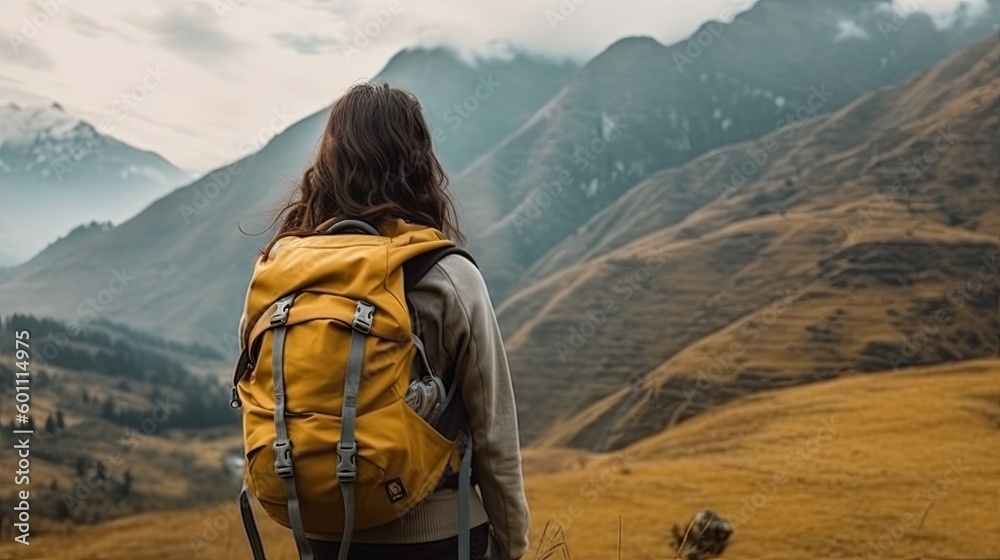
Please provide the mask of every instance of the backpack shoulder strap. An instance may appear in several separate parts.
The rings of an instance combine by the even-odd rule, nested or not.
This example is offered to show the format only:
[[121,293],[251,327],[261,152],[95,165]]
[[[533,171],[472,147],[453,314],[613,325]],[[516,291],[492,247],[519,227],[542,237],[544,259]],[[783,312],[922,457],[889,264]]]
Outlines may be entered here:
[[[409,299],[409,294],[413,288],[429,271],[436,264],[446,256],[455,254],[463,256],[478,267],[473,258],[466,250],[455,246],[449,246],[432,250],[417,256],[404,263],[404,292],[408,307],[412,312],[413,306]],[[452,398],[458,389],[455,383],[455,371],[447,371],[438,373],[444,383],[447,396],[444,409],[431,421],[432,425],[447,438],[454,439],[460,431],[463,425],[465,413],[461,398]],[[418,351],[427,358],[421,341]],[[419,341],[419,336],[415,331],[414,339]]]
[[[454,246],[433,250],[415,257],[404,264],[404,293],[408,294],[419,281],[444,257],[454,254],[461,255],[478,267],[477,263],[467,250]],[[431,424],[447,439],[459,439],[465,424],[466,413],[461,397],[447,399],[445,407]],[[437,489],[445,488],[458,489],[462,487],[463,473],[467,486],[469,476],[468,469],[459,469],[466,472],[451,472],[450,467],[448,471],[438,482]],[[458,389],[455,385],[455,371],[448,371],[442,376],[446,386],[446,392],[454,397]],[[471,455],[467,450],[463,455],[463,465],[469,461],[467,456]],[[464,505],[460,501],[460,508]]]
[[464,257],[478,267],[478,265],[469,252],[457,246],[451,246],[429,251],[411,259],[403,265],[404,277],[404,293],[410,292],[417,283],[421,279],[443,258],[448,255],[457,254]]

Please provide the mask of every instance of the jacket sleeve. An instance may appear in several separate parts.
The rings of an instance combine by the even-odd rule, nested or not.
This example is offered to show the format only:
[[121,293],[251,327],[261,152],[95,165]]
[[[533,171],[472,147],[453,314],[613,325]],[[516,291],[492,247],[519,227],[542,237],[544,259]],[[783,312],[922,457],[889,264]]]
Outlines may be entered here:
[[510,371],[500,331],[484,280],[478,269],[466,259],[446,257],[439,265],[454,288],[456,301],[449,308],[446,320],[451,332],[446,335],[452,344],[462,399],[468,413],[473,443],[473,469],[490,522],[495,532],[499,550],[492,558],[516,560],[526,555],[528,547],[529,513],[523,485],[517,416]]

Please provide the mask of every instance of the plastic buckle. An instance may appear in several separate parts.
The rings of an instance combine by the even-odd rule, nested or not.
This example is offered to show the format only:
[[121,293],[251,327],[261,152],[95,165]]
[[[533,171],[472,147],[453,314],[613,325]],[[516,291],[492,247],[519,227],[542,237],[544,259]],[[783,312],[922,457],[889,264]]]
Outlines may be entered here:
[[372,326],[373,316],[375,310],[374,306],[364,301],[359,301],[357,305],[356,310],[352,324],[352,328],[364,334],[368,334]]
[[339,482],[352,482],[356,479],[357,471],[356,460],[357,446],[356,442],[352,443],[348,446],[338,441],[337,450],[337,462],[336,473]]
[[291,442],[288,440],[278,441],[276,440],[273,445],[275,456],[275,471],[278,476],[282,478],[291,477],[293,473],[291,447]]
[[291,299],[286,300],[279,300],[275,311],[270,318],[270,326],[278,326],[283,325],[287,322],[289,313],[292,303]]

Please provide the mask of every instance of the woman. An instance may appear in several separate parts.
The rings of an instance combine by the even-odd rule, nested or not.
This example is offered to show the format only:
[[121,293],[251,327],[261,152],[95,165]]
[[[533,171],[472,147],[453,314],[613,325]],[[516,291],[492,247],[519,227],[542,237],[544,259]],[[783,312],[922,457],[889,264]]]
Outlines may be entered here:
[[[451,372],[460,389],[469,433],[474,434],[473,477],[480,492],[470,492],[472,558],[497,558],[518,559],[526,554],[529,514],[523,490],[517,421],[511,380],[500,332],[484,280],[474,264],[460,255],[447,255],[431,268],[409,293],[412,326],[425,345],[430,363],[437,372]],[[264,254],[282,237],[314,234],[338,219],[358,219],[377,227],[383,235],[391,235],[391,224],[398,220],[436,228],[454,240],[461,240],[452,203],[445,189],[448,180],[432,149],[432,137],[414,95],[386,84],[362,83],[351,88],[333,107],[316,155],[290,202],[279,213],[280,228]],[[349,549],[351,559],[388,559],[455,558],[457,547],[458,489],[445,485],[401,519],[379,527],[355,531]],[[339,549],[339,535],[307,535],[317,559],[336,559]]]

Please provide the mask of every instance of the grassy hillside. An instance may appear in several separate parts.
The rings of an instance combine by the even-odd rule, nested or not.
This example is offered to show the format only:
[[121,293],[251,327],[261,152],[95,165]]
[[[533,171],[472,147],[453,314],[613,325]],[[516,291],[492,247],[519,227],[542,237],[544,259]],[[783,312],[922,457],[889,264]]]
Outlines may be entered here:
[[[722,558],[867,558],[870,540],[876,543],[873,558],[991,558],[1000,556],[1000,546],[994,537],[1000,529],[1000,490],[995,483],[1000,474],[1000,361],[979,361],[884,376],[858,376],[745,398],[621,450],[621,456],[631,463],[628,474],[615,475],[616,457],[575,472],[531,477],[529,487],[535,521],[569,519],[564,526],[573,558],[614,558],[618,515],[622,515],[625,529],[622,558],[665,558],[669,522],[683,523],[696,510],[710,506],[737,526],[733,546]],[[586,490],[605,487],[591,502]],[[578,503],[583,513],[574,517],[569,508]]]
[[[831,115],[751,142],[713,152],[683,167],[663,171],[633,189],[592,220],[578,235],[556,248],[531,272],[533,280],[498,309],[519,396],[519,412],[526,441],[601,450],[617,448],[742,394],[829,378],[851,370],[871,371],[995,355],[1000,351],[1000,170],[996,165],[1000,119],[1000,43],[991,37],[905,84],[873,93]],[[552,393],[560,394],[562,407],[549,406]],[[732,178],[744,168],[749,176]]]
[[[1000,475],[1000,361],[985,360],[876,376],[858,375],[803,387],[746,397],[610,455],[561,450],[526,451],[527,490],[532,509],[533,553],[546,522],[561,524],[573,559],[615,559],[620,515],[623,528],[622,559],[669,559],[671,525],[684,523],[698,508],[712,508],[736,525],[733,543],[722,559],[933,558],[992,558],[1000,556],[1000,491],[995,483]],[[186,560],[195,557],[224,560],[246,558],[245,544],[233,504],[202,509],[144,515],[40,540],[27,551],[2,545],[0,553],[21,559],[75,560],[110,559]],[[294,555],[287,532],[268,522],[266,528],[274,559],[292,559]]]
[[[18,489],[31,492],[32,534],[38,536],[63,530],[68,525],[94,523],[143,511],[210,503],[235,492],[235,478],[223,468],[222,457],[228,450],[240,448],[238,416],[227,408],[228,392],[212,375],[207,379],[194,374],[202,357],[181,360],[178,356],[210,351],[204,348],[168,344],[159,339],[104,322],[84,327],[16,314],[0,322],[0,441],[6,449],[16,444],[12,429],[25,429],[29,425],[14,424],[15,376],[21,362],[30,373],[30,416],[35,432],[31,437],[30,485],[3,484],[0,494],[0,536],[9,541],[12,501]],[[17,355],[13,344],[16,332],[29,332],[27,355]],[[18,469],[12,452],[0,455],[0,469],[11,474]]]

